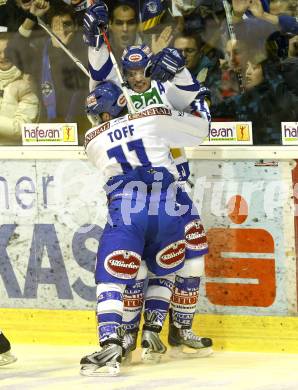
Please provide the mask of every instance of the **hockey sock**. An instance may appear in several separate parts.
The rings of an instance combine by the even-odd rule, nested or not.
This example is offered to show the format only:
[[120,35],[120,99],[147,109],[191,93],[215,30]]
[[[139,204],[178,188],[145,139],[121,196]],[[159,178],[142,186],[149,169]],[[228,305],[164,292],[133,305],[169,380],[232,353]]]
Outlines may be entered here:
[[144,298],[144,288],[145,280],[139,280],[132,286],[126,286],[123,297],[124,301],[124,305],[123,316],[122,322],[125,330],[130,331],[138,331],[139,327]]
[[101,283],[97,285],[97,312],[98,332],[100,343],[102,343],[108,339],[111,338],[117,339],[117,328],[122,324],[123,308],[123,292],[125,288],[125,285],[118,284],[114,283]]
[[178,276],[176,276],[173,292],[171,300],[171,309],[170,322],[174,324],[177,328],[191,328],[193,319],[196,311],[196,306],[198,301],[198,297],[200,281],[200,277],[190,277],[186,278]]
[[147,290],[145,296],[145,307],[144,312],[149,319],[152,312],[154,312],[158,315],[155,321],[156,325],[162,326],[168,312],[172,293],[173,285],[173,276],[166,276],[161,278],[149,278]]

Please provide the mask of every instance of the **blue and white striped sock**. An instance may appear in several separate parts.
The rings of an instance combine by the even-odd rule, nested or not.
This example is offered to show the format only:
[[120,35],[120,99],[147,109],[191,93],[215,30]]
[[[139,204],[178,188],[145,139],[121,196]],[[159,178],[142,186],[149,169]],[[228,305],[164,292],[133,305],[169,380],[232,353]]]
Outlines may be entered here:
[[198,300],[199,289],[200,281],[200,277],[184,277],[176,276],[173,292],[171,300],[172,317],[172,321],[175,326],[179,328],[191,328],[193,319],[195,314]]
[[126,286],[124,293],[124,306],[123,317],[122,322],[125,330],[132,331],[138,330],[141,318],[141,314],[143,306],[144,298],[144,292],[145,280],[138,280],[134,285],[130,286]]
[[100,343],[101,343],[110,338],[117,338],[117,334],[116,329],[122,324],[123,308],[123,294],[125,287],[125,285],[118,284],[114,283],[101,283],[97,285],[97,312],[98,332]]
[[157,277],[149,278],[148,287],[145,296],[145,306],[144,313],[150,314],[152,312],[157,312],[157,318],[156,325],[162,326],[168,312],[172,293],[174,276],[169,275],[162,277]]

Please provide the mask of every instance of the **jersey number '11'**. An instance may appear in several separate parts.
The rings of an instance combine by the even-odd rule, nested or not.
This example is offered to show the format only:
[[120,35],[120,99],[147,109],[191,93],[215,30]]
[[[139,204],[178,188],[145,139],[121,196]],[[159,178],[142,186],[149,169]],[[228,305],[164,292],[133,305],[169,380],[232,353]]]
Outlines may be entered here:
[[[142,139],[138,139],[131,141],[127,142],[127,146],[129,151],[134,151],[136,154],[142,166],[150,166],[152,165],[147,156]],[[119,145],[113,148],[112,148],[107,151],[107,154],[110,159],[115,158],[116,160],[121,166],[124,174],[132,170],[133,168],[126,158],[125,154],[121,145]]]

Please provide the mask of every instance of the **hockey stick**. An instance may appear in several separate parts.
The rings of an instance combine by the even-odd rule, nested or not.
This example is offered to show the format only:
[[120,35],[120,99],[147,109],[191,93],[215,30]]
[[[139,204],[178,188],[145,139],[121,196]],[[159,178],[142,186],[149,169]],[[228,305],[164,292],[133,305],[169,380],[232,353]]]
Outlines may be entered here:
[[105,30],[101,28],[101,33],[108,50],[110,58],[115,69],[118,78],[121,85],[121,88],[126,99],[129,113],[136,113],[136,110],[133,104],[130,96],[128,90],[126,82],[123,79],[121,72],[114,55],[108,38]]
[[[121,88],[126,99],[129,113],[133,113],[132,114],[137,112],[133,104],[130,96],[128,90],[126,82],[124,82],[122,75],[115,57],[113,53],[112,48],[110,43],[106,32],[104,28],[102,28],[98,27],[99,36],[100,35],[102,35],[108,50],[110,58],[114,67],[121,86]],[[88,7],[94,5],[96,1],[97,0],[87,0]]]
[[82,71],[89,79],[90,77],[89,73],[88,71],[79,59],[71,53],[71,52],[65,45],[57,35],[44,23],[40,17],[37,17],[38,25],[44,29],[52,38],[56,40],[56,41],[60,47],[69,57]]
[[[226,20],[229,33],[230,39],[235,41],[237,40],[236,35],[234,29],[232,18],[231,7],[227,0],[223,0],[224,10],[225,8]],[[240,89],[241,92],[244,92],[244,87],[242,74],[240,70],[239,69],[235,69],[235,73],[236,73]]]

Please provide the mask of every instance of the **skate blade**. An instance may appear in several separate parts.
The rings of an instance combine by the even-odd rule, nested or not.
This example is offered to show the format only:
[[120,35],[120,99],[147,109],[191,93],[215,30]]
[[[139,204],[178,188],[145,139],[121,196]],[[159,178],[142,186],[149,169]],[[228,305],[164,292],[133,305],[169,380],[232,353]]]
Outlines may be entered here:
[[143,348],[141,359],[145,364],[157,364],[161,361],[162,357],[162,354],[160,353],[154,352],[149,348]]
[[8,365],[9,364],[13,363],[18,360],[17,359],[14,355],[13,356],[9,350],[8,352],[0,354],[0,366]]
[[189,358],[202,358],[210,356],[213,354],[213,350],[211,347],[199,348],[198,349],[189,347],[185,345],[175,347],[171,347],[170,351],[170,356],[173,358],[181,357],[181,358],[185,357]]
[[80,374],[84,376],[95,377],[111,377],[116,376],[120,374],[120,363],[116,362],[108,362],[105,366],[99,367],[96,365],[91,364],[89,365],[81,366],[80,373]]

